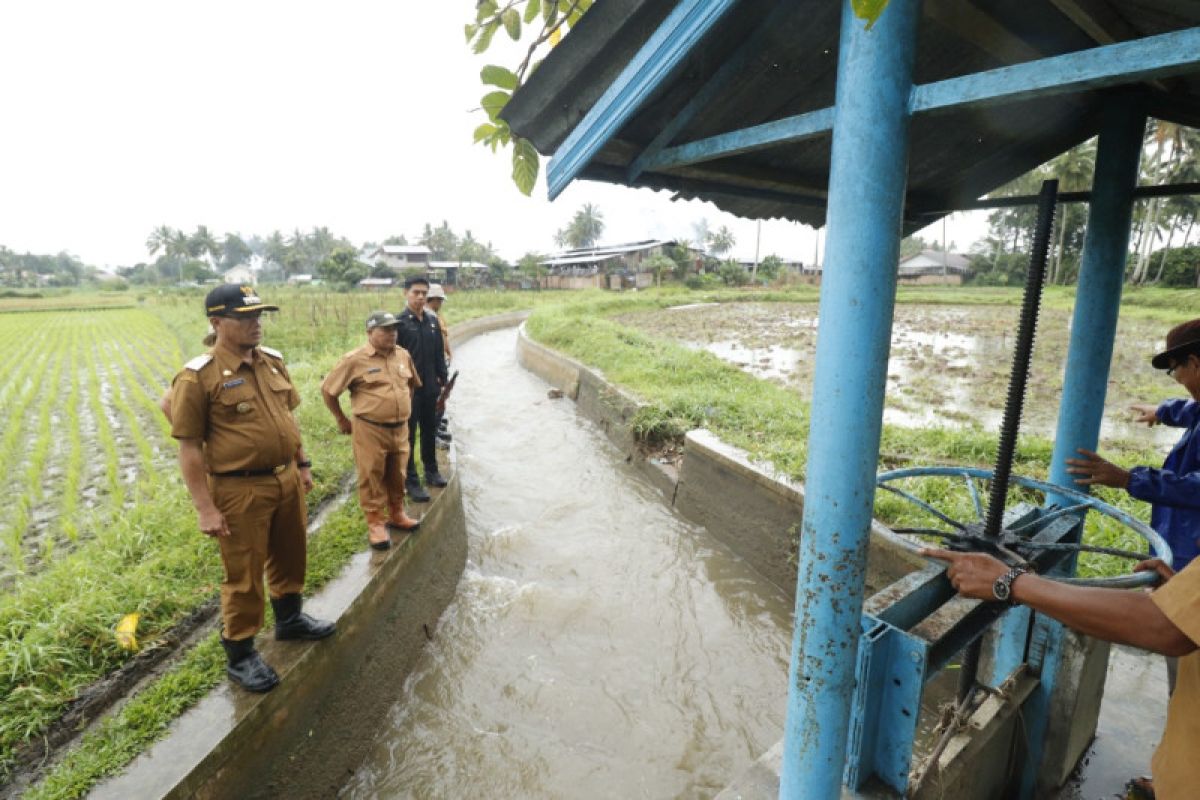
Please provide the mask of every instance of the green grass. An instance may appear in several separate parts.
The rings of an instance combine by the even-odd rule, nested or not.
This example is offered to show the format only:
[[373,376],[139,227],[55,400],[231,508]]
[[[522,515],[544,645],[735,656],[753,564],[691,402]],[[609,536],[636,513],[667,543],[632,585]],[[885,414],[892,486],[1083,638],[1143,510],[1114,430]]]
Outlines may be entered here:
[[[636,395],[647,404],[634,418],[635,433],[649,444],[678,438],[690,428],[704,427],[796,480],[803,480],[807,453],[808,403],[794,391],[751,376],[715,356],[627,328],[611,316],[699,300],[697,294],[669,290],[640,293],[636,296],[582,295],[561,306],[537,309],[526,326],[533,338],[602,371],[606,377]],[[996,434],[976,427],[912,429],[885,424],[882,435],[880,471],[900,466],[952,464],[989,468],[995,458]],[[917,289],[901,289],[899,302],[1019,305],[1019,290]],[[962,481],[925,480],[911,492],[960,519],[975,519],[974,507]],[[1013,472],[1045,480],[1054,444],[1046,437],[1021,436]],[[1133,304],[1135,311],[1184,319],[1189,292],[1139,292]],[[1143,547],[1140,539],[1119,525],[1090,514],[1085,539],[1091,543],[1136,550]],[[928,526],[932,519],[912,505],[881,492],[875,512],[883,521],[897,525]],[[795,292],[714,292],[703,295],[705,300],[811,300],[808,289]],[[1159,463],[1162,455],[1126,442],[1113,442],[1105,451],[1121,463]],[[1081,575],[1117,574],[1129,570],[1129,562],[1111,557],[1084,555],[1079,563]],[[1146,522],[1150,507],[1121,492],[1100,490],[1105,500]],[[1067,303],[1074,293],[1055,286],[1049,293],[1050,302]]]
[[[117,647],[112,628],[125,613],[141,613],[140,641],[152,644],[193,608],[214,596],[221,575],[213,543],[196,532],[194,513],[172,463],[127,488],[132,507],[118,514],[112,504],[81,514],[70,499],[60,501],[76,518],[62,521],[77,533],[74,547],[57,550],[40,571],[22,576],[0,597],[0,767],[19,744],[39,735],[86,685],[120,666],[131,655]],[[628,294],[593,292],[455,293],[443,309],[451,325],[484,316],[533,306],[532,336],[593,366],[650,404],[634,421],[646,441],[677,439],[685,430],[702,425],[794,478],[803,479],[808,421],[807,403],[794,392],[753,378],[710,355],[638,333],[611,319],[617,314],[699,302],[816,302],[818,290],[805,286],[779,290],[719,290],[695,292],[672,288]],[[308,452],[316,463],[312,504],[333,494],[352,464],[348,440],[338,435],[318,396],[319,380],[341,354],[364,341],[363,320],[373,309],[401,309],[401,294],[371,295],[262,287],[263,297],[283,308],[267,322],[265,343],[282,351],[304,400],[297,413]],[[219,644],[211,637],[91,735],[29,795],[33,797],[75,797],[161,736],[170,720],[224,678]],[[170,376],[189,358],[203,350],[202,290],[150,293],[137,308],[66,315],[76,325],[110,314],[107,334],[119,347],[120,362],[107,364],[134,391],[123,402],[142,420]],[[910,430],[885,427],[881,466],[930,463],[991,464],[995,434],[977,430]],[[52,314],[0,314],[1,407],[8,413],[27,398],[23,380],[41,365],[36,332]],[[310,546],[309,589],[331,578],[364,543],[358,506],[353,501],[331,515]],[[1158,290],[1127,291],[1122,313],[1167,322],[1190,317],[1200,293]],[[1019,290],[902,287],[900,303],[1020,305]],[[78,378],[62,387],[86,411],[98,397],[96,366],[85,362],[105,357],[92,327],[76,332],[82,344],[71,351]],[[99,461],[102,476],[116,448],[106,440],[101,413],[94,436],[60,448],[67,463]],[[1023,437],[1016,472],[1043,477],[1051,448],[1046,439]],[[969,501],[934,482],[922,491],[956,509],[969,510]],[[174,451],[162,422],[142,430],[147,441]],[[1051,286],[1045,298],[1049,307],[1070,307],[1074,292]],[[87,297],[53,297],[28,305],[87,307]],[[1141,463],[1154,463],[1161,456],[1124,446],[1117,454]],[[881,497],[880,513],[898,520],[906,514]],[[79,489],[88,476],[69,466],[66,481]],[[30,431],[5,432],[15,453]],[[1137,512],[1145,507],[1113,492],[1115,502]],[[1097,562],[1087,567],[1105,572],[1113,567]]]

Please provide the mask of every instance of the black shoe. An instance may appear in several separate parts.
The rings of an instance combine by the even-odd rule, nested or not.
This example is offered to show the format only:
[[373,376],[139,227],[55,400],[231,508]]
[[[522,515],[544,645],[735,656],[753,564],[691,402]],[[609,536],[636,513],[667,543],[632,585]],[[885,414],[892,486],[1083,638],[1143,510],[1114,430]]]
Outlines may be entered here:
[[405,486],[406,495],[412,500],[416,502],[426,502],[430,500],[430,495],[422,486],[418,480],[407,480]]
[[275,635],[276,640],[316,640],[328,637],[336,631],[336,626],[332,621],[317,620],[301,611],[302,599],[301,594],[293,593],[271,601],[276,616]]
[[268,692],[279,683],[278,675],[261,657],[254,647],[254,637],[240,640],[229,640],[222,637],[221,642],[227,654],[228,662],[226,671],[230,680],[250,692],[261,693]]
[[426,472],[425,477],[425,481],[426,485],[440,488],[448,485],[448,480],[442,476],[437,472]]

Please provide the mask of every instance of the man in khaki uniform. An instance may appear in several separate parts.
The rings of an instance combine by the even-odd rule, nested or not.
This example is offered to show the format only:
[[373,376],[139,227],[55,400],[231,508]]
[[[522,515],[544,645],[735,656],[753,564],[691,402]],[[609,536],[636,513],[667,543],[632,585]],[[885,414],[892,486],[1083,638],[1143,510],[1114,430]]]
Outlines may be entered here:
[[298,427],[291,411],[301,402],[279,352],[262,346],[261,312],[278,308],[263,303],[248,286],[222,285],[208,294],[204,308],[217,339],[211,351],[190,361],[174,379],[170,393],[171,435],[179,441],[181,471],[196,508],[202,533],[217,538],[226,575],[221,588],[224,645],[228,658],[227,675],[249,691],[266,692],[278,684],[278,676],[254,648],[254,637],[263,624],[265,605],[263,575],[265,569],[276,620],[276,639],[320,639],[335,633],[334,623],[314,619],[301,611],[306,564],[307,515],[304,495],[312,488],[311,463],[305,459]]
[[[323,399],[336,421],[341,433],[350,435],[358,474],[360,505],[366,517],[370,547],[383,551],[390,547],[388,528],[405,531],[416,529],[419,523],[406,515],[404,505],[405,472],[410,450],[407,425],[411,410],[412,393],[421,383],[408,352],[397,346],[397,319],[391,313],[381,311],[371,314],[366,323],[367,344],[345,354],[321,383]],[[346,389],[350,390],[354,423],[344,414],[338,398]]]

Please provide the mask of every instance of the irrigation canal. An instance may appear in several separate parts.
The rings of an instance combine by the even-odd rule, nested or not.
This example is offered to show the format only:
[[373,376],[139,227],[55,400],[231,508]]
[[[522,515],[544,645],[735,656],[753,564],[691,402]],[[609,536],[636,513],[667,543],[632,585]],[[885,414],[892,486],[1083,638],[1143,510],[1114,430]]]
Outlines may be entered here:
[[454,359],[461,376],[451,412],[469,528],[469,562],[455,599],[414,671],[397,691],[386,725],[363,740],[366,759],[342,788],[341,797],[705,797],[713,795],[782,736],[790,634],[790,602],[704,531],[676,516],[569,399],[549,399],[549,386],[517,366],[513,329],[479,337],[461,346]]

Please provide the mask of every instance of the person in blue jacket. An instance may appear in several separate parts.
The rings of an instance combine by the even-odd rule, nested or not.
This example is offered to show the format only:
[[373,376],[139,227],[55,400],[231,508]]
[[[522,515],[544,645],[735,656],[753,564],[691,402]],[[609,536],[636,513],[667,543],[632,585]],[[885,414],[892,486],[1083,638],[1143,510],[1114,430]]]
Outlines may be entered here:
[[[1104,459],[1096,453],[1082,448],[1078,450],[1082,458],[1067,459],[1068,473],[1081,476],[1075,479],[1075,484],[1088,485],[1095,484],[1124,489],[1133,497],[1152,504],[1151,527],[1165,539],[1173,551],[1173,570],[1180,571],[1200,553],[1200,434],[1196,433],[1200,425],[1200,318],[1176,326],[1168,332],[1165,350],[1153,357],[1151,363],[1154,368],[1163,370],[1191,394],[1191,399],[1171,399],[1156,406],[1139,404],[1132,407],[1139,421],[1151,426],[1161,424],[1184,429],[1182,436],[1168,455],[1161,469],[1139,466],[1126,470]],[[1169,688],[1173,691],[1175,674],[1173,659],[1168,659]]]

